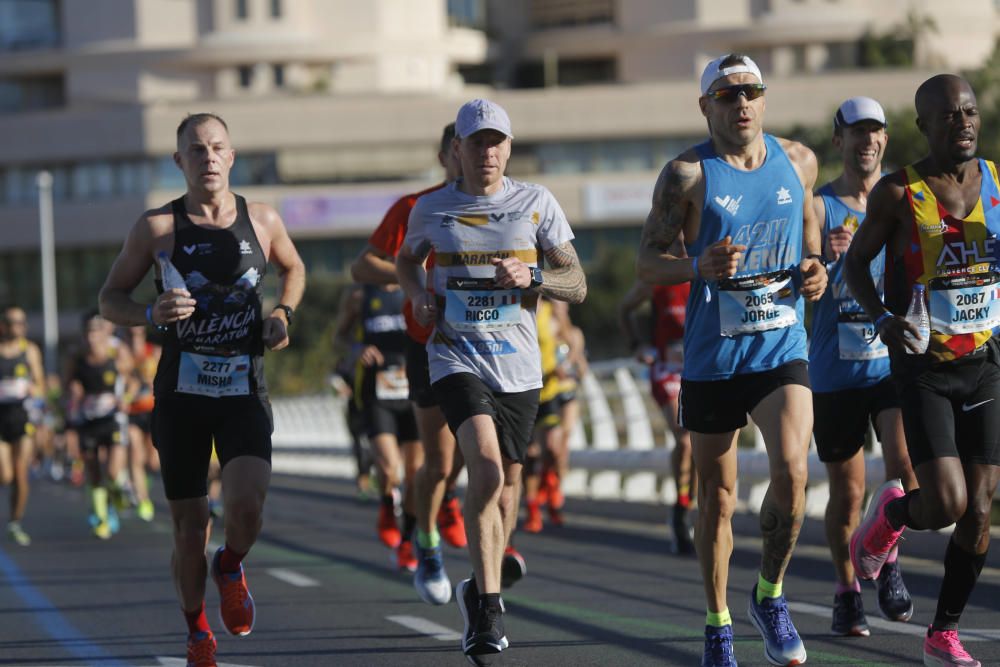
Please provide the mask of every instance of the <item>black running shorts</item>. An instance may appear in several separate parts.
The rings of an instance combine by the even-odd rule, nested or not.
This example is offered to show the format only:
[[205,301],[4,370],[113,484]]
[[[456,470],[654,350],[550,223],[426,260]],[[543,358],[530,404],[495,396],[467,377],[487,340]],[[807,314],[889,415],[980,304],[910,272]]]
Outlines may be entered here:
[[19,444],[22,437],[28,434],[29,417],[21,402],[0,405],[0,442],[5,442],[12,445]]
[[273,430],[273,417],[268,397],[261,395],[216,398],[192,397],[157,397],[153,412],[152,428],[153,442],[159,454],[163,481],[167,498],[173,500],[207,496],[207,477],[213,442],[221,465],[223,469],[229,461],[240,456],[254,456],[271,463],[271,434]]
[[400,443],[420,440],[416,420],[412,405],[409,400],[394,400],[388,401],[372,400],[364,404],[362,411],[365,432],[369,439],[384,434],[392,434]]
[[93,420],[85,420],[77,428],[80,442],[80,446],[83,451],[89,451],[94,450],[101,446],[116,446],[124,443],[123,432],[124,417],[120,418],[113,414],[108,416]]
[[767,396],[784,385],[794,384],[810,388],[807,363],[802,360],[794,360],[776,368],[756,373],[735,375],[726,380],[697,381],[682,379],[679,406],[679,421],[681,426],[693,432],[709,434],[731,432],[746,426],[748,414]]
[[869,423],[874,427],[876,435],[881,439],[876,418],[883,410],[899,408],[899,398],[894,383],[887,378],[871,386],[828,392],[813,393],[814,423],[813,429],[819,459],[825,463],[841,462],[852,458],[864,445]]
[[532,433],[538,408],[539,389],[508,393],[494,392],[478,377],[469,373],[457,373],[445,377],[433,383],[433,389],[451,430],[457,436],[458,429],[468,418],[482,414],[491,415],[496,426],[501,455],[505,458],[522,464],[528,446],[532,438]]
[[151,433],[152,421],[152,411],[146,412],[129,414],[129,424],[137,427],[145,434]]
[[427,408],[437,406],[437,400],[432,389],[430,380],[429,361],[425,344],[416,341],[408,337],[406,353],[406,371],[409,387],[409,399],[414,402],[418,408]]
[[984,351],[954,361],[937,364],[913,375],[903,370],[894,376],[901,399],[904,430],[911,462],[914,468],[934,458],[959,457],[964,464],[979,464],[1000,465],[1000,371],[996,343],[991,342]]

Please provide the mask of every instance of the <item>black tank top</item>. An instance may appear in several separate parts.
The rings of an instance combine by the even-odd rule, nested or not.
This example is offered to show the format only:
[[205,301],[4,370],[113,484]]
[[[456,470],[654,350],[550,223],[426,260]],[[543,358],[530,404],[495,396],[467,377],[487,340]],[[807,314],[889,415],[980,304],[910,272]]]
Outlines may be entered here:
[[403,365],[405,361],[407,345],[406,326],[402,310],[406,292],[401,289],[389,290],[373,285],[364,285],[361,306],[361,321],[364,345],[373,345],[378,348],[384,357],[386,366]]
[[22,340],[19,351],[15,356],[11,357],[0,356],[0,404],[21,403],[28,395],[30,391],[30,373],[27,355],[27,346]]
[[105,358],[99,363],[93,363],[88,360],[86,350],[81,350],[76,358],[72,379],[79,381],[83,388],[84,394],[90,396],[95,396],[107,393],[115,393],[119,375],[116,357],[109,349]]
[[[267,262],[252,225],[245,198],[235,194],[237,213],[234,223],[224,229],[200,227],[192,222],[186,212],[182,198],[173,201],[174,243],[171,261],[184,278],[188,290],[197,302],[194,315],[170,327],[164,339],[162,354],[154,383],[154,391],[157,398],[198,392],[178,392],[178,379],[183,355],[196,360],[207,372],[185,377],[204,382],[207,390],[226,382],[226,372],[246,370],[241,368],[233,369],[226,365],[229,358],[247,357],[249,362],[249,393],[266,394],[263,363],[261,285]],[[157,289],[162,293],[162,283],[157,280]]]

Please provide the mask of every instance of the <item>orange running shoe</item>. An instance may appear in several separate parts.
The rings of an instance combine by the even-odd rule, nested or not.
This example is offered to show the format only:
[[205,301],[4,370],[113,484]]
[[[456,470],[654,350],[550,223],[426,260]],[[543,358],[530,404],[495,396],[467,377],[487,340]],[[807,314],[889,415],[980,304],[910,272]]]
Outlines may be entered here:
[[381,504],[379,510],[377,524],[377,531],[379,539],[388,547],[392,549],[399,547],[402,540],[402,535],[397,523],[395,515],[394,508]]
[[187,646],[187,667],[216,667],[217,664],[215,659],[217,644],[214,635],[210,632],[196,632],[188,635]]
[[501,575],[501,587],[504,589],[508,588],[524,577],[527,571],[526,563],[522,555],[512,546],[508,545],[505,549],[502,562]]
[[530,533],[538,533],[542,531],[543,525],[540,508],[537,500],[531,500],[526,503],[527,517],[522,526],[524,531]]
[[397,563],[400,571],[416,572],[418,562],[415,556],[413,546],[411,541],[407,540],[400,543],[397,550]]
[[213,579],[218,587],[220,596],[220,620],[231,635],[245,636],[251,633],[255,622],[255,607],[253,599],[248,589],[242,565],[237,573],[222,573],[219,568],[219,560],[224,547],[220,547],[213,558],[211,570]]
[[554,504],[550,504],[548,507],[549,523],[554,526],[559,527],[564,526],[564,520],[562,510]]
[[543,480],[543,486],[547,489],[549,505],[554,509],[561,510],[565,501],[563,493],[561,489],[561,479],[555,470],[549,470],[546,474]]
[[451,546],[457,548],[463,548],[467,546],[467,540],[461,507],[458,498],[453,497],[442,504],[437,517],[437,522],[440,533],[444,540]]

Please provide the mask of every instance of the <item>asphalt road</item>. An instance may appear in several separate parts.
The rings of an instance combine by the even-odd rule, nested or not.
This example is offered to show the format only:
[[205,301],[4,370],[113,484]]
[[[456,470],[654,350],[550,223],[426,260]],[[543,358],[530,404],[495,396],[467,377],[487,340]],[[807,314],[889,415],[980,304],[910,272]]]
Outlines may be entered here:
[[[388,551],[374,537],[375,505],[359,503],[348,481],[276,476],[269,494],[263,535],[245,562],[258,613],[255,631],[245,639],[225,636],[216,615],[217,593],[209,583],[209,616],[219,639],[219,665],[274,666],[386,665],[441,666],[466,664],[457,644],[462,621],[455,603],[435,608],[419,601],[409,575],[395,570]],[[703,593],[696,561],[670,554],[665,507],[569,500],[566,527],[516,537],[528,564],[528,576],[504,594],[510,648],[495,665],[697,665],[700,658],[704,617]],[[36,481],[25,525],[35,542],[25,549],[4,541],[0,547],[0,665],[47,666],[116,665],[183,665],[185,630],[169,575],[170,525],[160,496],[157,517],[150,525],[127,517],[119,534],[105,543],[89,535],[83,491],[61,484]],[[901,551],[904,577],[915,599],[916,611],[910,624],[885,623],[876,612],[874,586],[864,587],[872,637],[840,639],[829,634],[832,575],[820,523],[808,520],[784,585],[812,665],[888,665],[920,663],[923,630],[932,619],[947,536],[935,533],[910,534]],[[756,576],[759,554],[755,516],[739,515],[728,599],[735,621],[737,658],[742,666],[766,665],[760,640],[745,614],[747,597]],[[1000,664],[1000,556],[992,553],[962,622],[966,647],[987,666]],[[454,584],[470,570],[465,552],[446,547],[446,566]]]

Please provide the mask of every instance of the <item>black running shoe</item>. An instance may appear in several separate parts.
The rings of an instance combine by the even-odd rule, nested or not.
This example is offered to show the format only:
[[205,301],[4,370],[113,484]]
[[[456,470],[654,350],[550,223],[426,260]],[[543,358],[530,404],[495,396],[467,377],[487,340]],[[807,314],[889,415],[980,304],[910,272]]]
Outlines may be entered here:
[[687,509],[675,504],[673,510],[672,521],[671,521],[674,538],[672,549],[673,553],[681,555],[695,554],[695,547],[691,535],[691,530],[687,523]]
[[502,560],[501,575],[501,588],[505,589],[510,587],[524,577],[527,571],[526,563],[522,555],[512,546],[507,546]]
[[870,636],[870,631],[864,611],[862,597],[859,591],[848,591],[834,596],[833,617],[831,629],[835,635],[844,636]]
[[907,622],[913,615],[913,603],[910,595],[902,579],[898,561],[886,562],[876,580],[878,605],[881,613],[889,621]]
[[474,656],[498,653],[507,648],[509,644],[505,634],[502,617],[503,605],[498,608],[491,608],[484,605],[481,606],[477,587],[474,577],[461,581],[455,596],[465,623],[462,645],[463,651],[467,656]]

